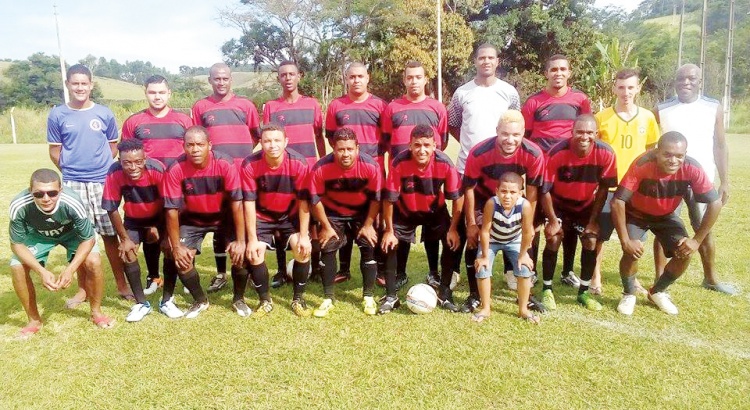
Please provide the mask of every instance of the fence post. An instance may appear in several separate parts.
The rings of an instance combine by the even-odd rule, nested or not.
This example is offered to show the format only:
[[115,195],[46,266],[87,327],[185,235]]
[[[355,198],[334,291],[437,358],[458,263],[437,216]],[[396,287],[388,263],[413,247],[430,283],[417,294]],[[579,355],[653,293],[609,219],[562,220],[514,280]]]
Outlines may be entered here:
[[17,144],[17,138],[16,131],[15,122],[13,114],[15,107],[10,108],[10,116],[11,124],[12,136],[13,144]]

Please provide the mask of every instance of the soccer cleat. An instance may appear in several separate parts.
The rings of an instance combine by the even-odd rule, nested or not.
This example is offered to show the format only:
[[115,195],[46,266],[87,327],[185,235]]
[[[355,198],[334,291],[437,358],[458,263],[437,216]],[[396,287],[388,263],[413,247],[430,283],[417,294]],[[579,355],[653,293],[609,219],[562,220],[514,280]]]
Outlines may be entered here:
[[334,278],[334,283],[338,284],[347,281],[351,279],[351,275],[349,271],[338,271]]
[[542,293],[542,302],[546,309],[553,311],[556,310],[556,303],[553,291],[550,289],[545,289]]
[[131,309],[130,313],[126,317],[126,322],[136,322],[140,321],[147,315],[151,313],[152,309],[150,304],[147,300],[146,302],[142,303],[135,304]]
[[451,281],[449,287],[450,290],[454,290],[460,282],[460,276],[459,272],[453,271],[452,274]]
[[261,318],[269,314],[273,309],[273,302],[270,300],[261,300],[257,308],[251,315],[255,318]]
[[436,291],[439,290],[440,284],[440,277],[437,271],[430,271],[426,277],[425,281],[429,286],[433,287]]
[[190,307],[185,313],[185,318],[189,319],[193,319],[197,317],[200,313],[208,309],[209,305],[208,301],[204,302],[197,302],[193,303]]
[[561,282],[562,284],[576,288],[580,288],[580,279],[571,271],[566,275],[561,278]]
[[396,291],[397,291],[401,289],[408,283],[408,277],[405,272],[402,274],[398,274],[396,280]]
[[385,287],[386,285],[386,279],[384,274],[377,274],[376,279],[376,284],[381,287]]
[[240,299],[232,303],[232,306],[236,312],[240,317],[247,317],[251,315],[253,311],[249,308],[244,300]]
[[536,286],[535,285],[538,281],[538,276],[535,271],[530,278],[530,286],[532,287]]
[[670,295],[665,292],[659,292],[655,293],[649,293],[648,298],[662,311],[668,314],[673,315],[677,315],[678,311],[677,307],[672,303]]
[[739,294],[739,291],[735,285],[728,283],[722,283],[718,282],[715,284],[710,284],[704,279],[702,286],[703,288],[732,296]]
[[517,290],[517,279],[515,276],[513,271],[505,271],[504,275],[506,283],[509,289],[515,291]]
[[377,311],[378,314],[381,315],[389,313],[401,306],[400,299],[396,296],[386,296]]
[[527,308],[533,311],[535,311],[541,313],[545,313],[547,310],[546,306],[541,302],[536,299],[536,297],[531,294],[530,293],[529,298],[527,304]]
[[636,303],[636,296],[629,294],[623,294],[623,295],[618,305],[617,310],[620,313],[629,316],[633,314]]
[[208,287],[207,290],[208,293],[212,293],[217,291],[225,287],[228,282],[227,279],[226,274],[218,274],[212,278]]
[[291,308],[295,315],[302,317],[308,317],[313,313],[306,305],[305,301],[301,299],[296,299],[292,301]]
[[443,292],[438,294],[438,305],[442,308],[451,312],[458,312],[459,308],[456,306],[452,296],[452,293],[449,289],[447,292]]
[[377,312],[378,307],[377,304],[372,296],[365,296],[363,299],[362,304],[364,313],[368,315],[375,315]]
[[146,281],[146,285],[144,289],[143,288],[144,295],[148,296],[154,293],[158,290],[159,287],[163,286],[163,281],[162,279],[158,277],[154,278],[148,277]]
[[327,316],[330,311],[335,307],[333,303],[332,299],[324,299],[323,301],[318,308],[314,310],[313,315],[316,317],[322,317],[320,318]]
[[286,283],[287,279],[287,275],[281,272],[277,272],[273,277],[271,281],[271,287],[275,289],[280,287],[284,285]]
[[174,303],[174,299],[172,296],[168,301],[160,303],[159,307],[159,311],[163,314],[172,319],[180,318],[184,316],[184,312],[179,309]]
[[598,311],[602,310],[602,305],[596,300],[593,297],[588,291],[585,291],[577,296],[577,302],[587,309],[594,311]]
[[478,309],[481,303],[478,296],[474,294],[470,294],[465,301],[459,310],[463,313],[471,313]]

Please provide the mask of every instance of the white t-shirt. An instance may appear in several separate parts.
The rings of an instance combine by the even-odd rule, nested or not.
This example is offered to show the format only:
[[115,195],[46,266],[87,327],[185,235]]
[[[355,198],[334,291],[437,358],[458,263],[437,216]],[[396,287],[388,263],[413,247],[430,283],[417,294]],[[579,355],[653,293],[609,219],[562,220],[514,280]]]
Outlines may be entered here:
[[677,131],[684,135],[688,141],[687,150],[687,155],[698,161],[712,182],[714,181],[716,169],[714,154],[714,140],[716,116],[719,105],[719,101],[701,95],[696,101],[689,103],[682,103],[676,96],[658,105],[659,120],[662,132]]
[[520,98],[516,89],[506,82],[498,79],[492,86],[479,86],[473,80],[458,88],[453,95],[448,110],[448,122],[451,127],[460,128],[460,149],[457,161],[457,171],[463,175],[468,154],[473,147],[480,142],[496,135],[496,128],[499,120],[503,113],[510,109],[520,110]]

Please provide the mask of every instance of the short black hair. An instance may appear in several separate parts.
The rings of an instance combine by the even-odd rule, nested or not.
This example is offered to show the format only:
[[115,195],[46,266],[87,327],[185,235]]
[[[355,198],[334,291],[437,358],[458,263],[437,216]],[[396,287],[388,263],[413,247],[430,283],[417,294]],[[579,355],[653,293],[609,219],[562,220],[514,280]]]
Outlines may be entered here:
[[335,131],[334,135],[331,139],[331,144],[334,145],[339,141],[354,140],[357,146],[358,142],[357,136],[354,130],[350,128],[346,127],[342,127]]
[[274,122],[270,122],[270,123],[265,124],[260,127],[260,135],[262,136],[265,132],[272,131],[280,131],[284,136],[284,138],[287,138],[284,127],[283,126],[279,124]]
[[78,74],[83,74],[87,76],[90,82],[92,79],[92,73],[89,68],[82,64],[76,64],[69,67],[66,73],[66,80],[70,80],[73,75]]
[[47,168],[42,168],[34,171],[31,176],[29,186],[31,190],[34,182],[45,183],[51,183],[56,182],[61,183],[61,179],[59,174],[55,171],[51,169]]
[[144,144],[140,139],[130,138],[131,139],[126,139],[117,144],[117,148],[119,153],[136,151],[144,149]]
[[204,127],[200,125],[193,125],[186,130],[182,140],[189,134],[187,133],[198,133],[202,134],[205,138],[207,142],[210,142],[210,134],[209,134],[207,129]]
[[495,52],[495,56],[498,57],[499,55],[499,51],[497,47],[493,44],[488,42],[483,42],[485,43],[480,44],[475,50],[473,57],[475,60],[478,55],[480,50],[489,48],[494,50]]
[[434,132],[433,128],[429,125],[425,124],[417,124],[412,130],[410,134],[410,140],[421,138],[434,138]]
[[161,84],[161,83],[165,84],[169,89],[169,84],[167,79],[164,76],[156,74],[158,75],[153,75],[147,78],[144,83],[144,86],[147,87],[151,84]]
[[544,69],[546,71],[548,70],[550,65],[553,61],[564,60],[570,64],[570,62],[567,56],[563,54],[558,53],[551,56],[545,60],[545,64]]
[[682,133],[675,131],[670,131],[663,134],[659,139],[657,143],[657,147],[660,147],[665,144],[677,143],[682,142],[687,146],[688,142],[686,138]]
[[297,70],[299,73],[299,65],[293,60],[283,60],[279,65],[278,67],[280,68],[284,66],[290,65],[294,66]]
[[615,74],[615,80],[624,80],[633,77],[637,77],[635,78],[640,79],[640,70],[637,68],[624,68],[620,70]]
[[519,189],[523,189],[524,185],[524,181],[522,177],[518,173],[510,171],[511,172],[506,172],[501,175],[498,181],[498,185],[504,182],[513,183],[518,185]]

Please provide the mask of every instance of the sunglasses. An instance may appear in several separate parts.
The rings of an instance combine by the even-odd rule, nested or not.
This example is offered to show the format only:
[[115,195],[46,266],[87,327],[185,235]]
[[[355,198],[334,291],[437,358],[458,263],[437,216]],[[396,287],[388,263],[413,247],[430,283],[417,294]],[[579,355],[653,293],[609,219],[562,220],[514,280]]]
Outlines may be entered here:
[[52,190],[48,191],[36,191],[31,194],[35,198],[40,199],[44,197],[46,194],[49,198],[53,198],[58,196],[59,192],[58,190]]

